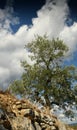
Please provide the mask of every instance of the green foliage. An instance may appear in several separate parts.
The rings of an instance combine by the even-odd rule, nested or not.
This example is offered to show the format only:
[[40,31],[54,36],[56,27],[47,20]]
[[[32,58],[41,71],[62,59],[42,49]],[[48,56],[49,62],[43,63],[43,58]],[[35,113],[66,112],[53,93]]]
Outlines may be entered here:
[[[32,63],[32,65],[28,64],[28,62],[27,61],[23,61],[21,64],[23,68],[24,66],[24,72],[22,76],[22,81],[20,81],[24,84],[18,85],[15,83],[11,86],[13,86],[13,90],[20,93],[23,93],[23,90],[27,92],[28,96],[29,94],[34,101],[34,99],[40,102],[42,101],[41,97],[43,96],[45,100],[44,104],[50,107],[51,105],[51,97],[53,97],[53,101],[58,102],[59,104],[63,104],[61,103],[68,101],[72,102],[75,98],[74,92],[72,88],[77,79],[77,76],[75,72],[76,68],[73,66],[64,66],[65,56],[65,55],[68,51],[68,49],[67,47],[62,40],[58,39],[59,38],[50,40],[45,36],[41,37],[42,36],[37,36],[34,40],[26,45],[25,44],[25,49],[30,53],[29,58],[31,59]],[[23,87],[18,87],[21,86]]]
[[18,95],[19,94],[24,95],[25,89],[23,83],[23,81],[21,80],[16,80],[11,84],[9,85],[8,90],[12,92],[13,93],[17,94]]

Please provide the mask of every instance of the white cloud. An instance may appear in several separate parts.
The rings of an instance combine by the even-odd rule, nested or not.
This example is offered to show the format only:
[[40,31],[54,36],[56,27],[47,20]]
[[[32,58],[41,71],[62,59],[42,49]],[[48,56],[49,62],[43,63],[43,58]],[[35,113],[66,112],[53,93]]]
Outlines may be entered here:
[[0,82],[0,86],[4,87],[8,86],[9,82],[17,78],[20,78],[21,75],[23,70],[20,65],[20,60],[24,59],[24,58],[30,63],[32,62],[29,60],[27,51],[24,49],[24,45],[33,39],[35,34],[43,35],[46,33],[49,37],[50,38],[52,39],[52,37],[58,37],[58,36],[63,39],[70,48],[71,52],[73,52],[76,48],[77,38],[76,33],[77,35],[77,23],[74,23],[72,26],[68,27],[65,22],[67,20],[69,13],[69,9],[66,0],[53,0],[52,2],[47,0],[46,4],[38,11],[37,12],[37,17],[32,19],[32,24],[31,26],[25,25],[21,26],[18,31],[14,34],[13,35],[11,27],[10,25],[12,21],[12,24],[16,24],[20,22],[19,21],[17,17],[16,18],[12,16],[13,11],[12,9],[10,14],[8,9],[9,8],[7,8],[3,10],[0,9],[0,77],[1,81]]
[[77,24],[75,21],[74,24],[71,26],[70,27],[66,26],[63,28],[63,32],[62,30],[61,33],[59,35],[60,38],[63,39],[63,40],[67,45],[69,48],[69,52],[72,53],[77,50]]
[[11,8],[9,7],[4,8],[6,9],[0,9],[0,30],[6,32],[6,33],[11,32],[12,32],[12,30],[10,24],[15,25],[13,24],[18,24],[19,22],[19,18],[17,17],[13,17],[13,12],[14,14],[12,6]]
[[[33,26],[30,31],[36,31],[34,32],[36,35],[37,31],[40,35],[40,33],[42,34],[47,33],[51,38],[55,36],[59,36],[58,35],[61,31],[63,28],[65,24],[66,18],[67,20],[67,16],[69,12],[69,10],[67,4],[65,1],[66,0],[60,1],[61,0],[56,0],[55,3],[55,5],[52,4],[52,2],[47,2],[47,3],[46,5],[42,7],[42,9],[37,12],[37,14],[38,18],[33,19]],[[41,32],[40,30],[41,28]]]

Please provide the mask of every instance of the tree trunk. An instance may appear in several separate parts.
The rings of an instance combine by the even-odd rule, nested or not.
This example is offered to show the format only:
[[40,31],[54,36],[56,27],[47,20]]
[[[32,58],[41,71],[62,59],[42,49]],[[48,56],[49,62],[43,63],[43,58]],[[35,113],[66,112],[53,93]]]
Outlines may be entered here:
[[66,126],[58,121],[57,117],[53,115],[49,114],[48,114],[44,111],[39,110],[37,107],[27,100],[26,99],[20,100],[17,99],[9,93],[0,91],[0,130],[71,130],[70,128],[66,129]]

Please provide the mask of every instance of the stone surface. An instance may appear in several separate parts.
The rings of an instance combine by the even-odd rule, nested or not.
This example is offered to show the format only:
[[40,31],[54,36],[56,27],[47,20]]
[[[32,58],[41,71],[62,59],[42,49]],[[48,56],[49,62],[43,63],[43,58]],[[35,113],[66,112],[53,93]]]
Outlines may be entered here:
[[26,99],[20,100],[17,99],[8,92],[4,92],[0,91],[0,110],[1,108],[0,115],[0,128],[1,128],[0,130],[7,130],[5,129],[10,130],[72,130],[72,129],[68,127],[59,121],[56,116],[48,113],[47,112],[46,110],[44,111],[39,110],[37,107],[27,100]]

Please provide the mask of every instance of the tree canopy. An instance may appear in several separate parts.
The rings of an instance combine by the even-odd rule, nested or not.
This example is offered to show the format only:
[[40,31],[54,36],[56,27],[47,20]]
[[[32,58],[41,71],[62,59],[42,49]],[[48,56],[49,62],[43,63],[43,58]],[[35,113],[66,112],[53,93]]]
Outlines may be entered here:
[[[74,87],[76,84],[77,80],[76,67],[72,65],[70,66],[64,64],[64,62],[66,58],[66,53],[67,53],[69,49],[68,48],[63,41],[57,38],[58,39],[55,39],[49,40],[47,36],[42,36],[44,37],[38,36],[34,40],[29,43],[25,45],[25,49],[30,53],[29,58],[31,59],[32,63],[33,64],[29,64],[27,61],[23,61],[21,64],[24,69],[24,72],[22,76],[22,81],[24,89],[22,89],[24,94],[26,91],[27,93],[27,95],[32,99],[37,101],[43,104],[43,105],[51,107],[52,102],[53,103],[56,103],[60,105],[64,103],[62,102],[71,102],[76,100],[76,97]],[[13,88],[12,86],[12,90],[14,90]],[[17,91],[19,90],[21,89],[17,89]],[[22,93],[22,91],[19,92]]]

